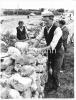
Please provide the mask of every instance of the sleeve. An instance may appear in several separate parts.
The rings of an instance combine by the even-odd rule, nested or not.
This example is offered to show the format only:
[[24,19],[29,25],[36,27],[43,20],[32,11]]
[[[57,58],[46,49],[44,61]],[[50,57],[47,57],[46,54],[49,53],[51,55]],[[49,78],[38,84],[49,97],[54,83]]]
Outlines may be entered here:
[[27,27],[25,25],[25,31],[27,34]]
[[35,38],[40,41],[43,37],[44,35],[44,28],[46,27],[43,27],[41,31],[40,30],[40,34]]
[[50,45],[52,49],[53,50],[54,50],[59,40],[62,36],[62,31],[60,27],[56,28],[56,29],[54,33],[54,36],[51,43],[50,44]]
[[19,34],[18,33],[18,27],[16,27],[16,36],[17,38]]
[[25,25],[25,34],[26,38],[29,38],[29,35],[27,27]]

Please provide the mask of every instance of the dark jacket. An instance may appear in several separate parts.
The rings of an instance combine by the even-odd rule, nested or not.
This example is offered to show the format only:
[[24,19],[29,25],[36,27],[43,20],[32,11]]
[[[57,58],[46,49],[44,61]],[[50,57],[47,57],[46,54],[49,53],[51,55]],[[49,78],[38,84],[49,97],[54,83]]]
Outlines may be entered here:
[[[50,30],[48,34],[47,32],[47,28],[45,26],[44,33],[45,39],[48,47],[49,44],[50,45],[51,42],[53,38],[55,29],[58,27],[54,24]],[[61,37],[55,49],[57,50],[61,47],[62,43],[62,37]]]
[[19,27],[15,28],[17,29],[17,37],[19,40],[23,40],[26,39],[26,30],[24,26],[23,25],[23,30],[21,31]]

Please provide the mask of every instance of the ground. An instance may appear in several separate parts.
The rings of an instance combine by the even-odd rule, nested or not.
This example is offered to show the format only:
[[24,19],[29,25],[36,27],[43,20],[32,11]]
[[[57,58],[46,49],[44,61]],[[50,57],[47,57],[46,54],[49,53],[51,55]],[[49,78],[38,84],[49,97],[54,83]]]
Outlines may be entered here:
[[[68,45],[68,49],[66,53],[65,52],[64,62],[62,68],[63,66],[63,72],[60,73],[59,77],[60,83],[60,87],[59,87],[57,92],[56,93],[54,92],[50,92],[48,96],[47,94],[47,98],[52,98],[53,97],[58,98],[56,97],[61,98],[74,98],[74,46],[72,43]],[[10,31],[10,33],[12,33],[16,34],[16,31],[15,30],[18,24],[19,19],[20,20],[23,20],[25,24],[28,28],[31,28],[33,24],[34,25],[38,25],[39,21],[40,23],[41,17],[37,16],[39,17],[34,17],[36,16],[32,17],[31,15],[30,19],[27,19],[27,16],[13,16],[15,17],[11,16],[7,16],[6,15],[5,20],[2,24],[1,27],[2,25],[2,32],[4,35],[6,31]]]

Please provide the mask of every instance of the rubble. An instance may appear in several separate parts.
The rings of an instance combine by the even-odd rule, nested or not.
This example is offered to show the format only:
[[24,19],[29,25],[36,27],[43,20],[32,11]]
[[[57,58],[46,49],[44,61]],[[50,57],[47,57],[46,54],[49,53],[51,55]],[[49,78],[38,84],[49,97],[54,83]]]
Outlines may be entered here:
[[[20,98],[18,99],[23,98],[43,98],[44,94],[44,87],[48,77],[47,76],[46,67],[47,57],[43,55],[40,53],[38,48],[34,48],[32,44],[32,43],[31,39],[30,41],[22,42],[17,42],[15,43],[15,47],[12,46],[8,47],[8,51],[5,53],[2,52],[1,59],[1,69],[2,69],[0,73],[0,86],[1,86],[3,90],[1,91],[3,91],[0,96],[1,100],[2,98],[5,99],[15,99]],[[43,44],[44,46],[44,43]]]
[[29,44],[26,42],[16,42],[15,45],[15,47],[19,49],[21,52],[22,53],[26,51],[27,51]]
[[32,81],[32,79],[27,77],[25,78],[26,77],[21,77],[18,73],[13,75],[12,76],[9,81],[9,82],[13,88],[14,88],[19,91],[24,91],[30,87],[31,87]]
[[9,47],[7,52],[9,56],[10,54],[11,58],[16,59],[18,59],[21,55],[20,49],[19,51],[17,48],[16,48],[12,46],[10,47]]
[[11,99],[22,99],[22,97],[21,97],[19,92],[17,90],[13,89],[9,89],[8,93],[9,91],[8,96],[8,98]]
[[3,99],[8,99],[8,91],[7,87],[3,88],[4,87],[1,87],[0,98]]
[[34,73],[34,68],[33,67],[28,65],[29,66],[26,65],[22,67],[18,70],[21,76],[25,76],[29,77],[30,75]]

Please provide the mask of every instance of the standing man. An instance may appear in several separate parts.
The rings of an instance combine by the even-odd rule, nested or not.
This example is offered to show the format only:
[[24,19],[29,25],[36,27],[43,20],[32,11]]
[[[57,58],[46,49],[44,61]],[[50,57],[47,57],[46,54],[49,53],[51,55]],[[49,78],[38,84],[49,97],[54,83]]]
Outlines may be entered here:
[[69,33],[69,31],[67,27],[65,26],[66,22],[63,20],[59,20],[59,24],[61,28],[63,33],[62,37],[63,41],[63,44],[65,52],[67,51],[67,41]]
[[17,39],[19,40],[23,40],[24,41],[25,40],[27,36],[27,32],[25,26],[22,25],[24,24],[23,21],[19,21],[18,24],[19,26],[16,28],[17,32]]
[[[53,20],[54,20],[54,15],[53,13],[48,11],[48,12],[43,14],[42,17],[43,17],[42,19],[44,22],[44,26],[41,31],[39,35],[37,36],[35,41],[34,46],[37,47],[39,43],[43,36],[44,36],[47,46],[43,48],[41,48],[41,51],[48,50],[48,58],[47,65],[48,69],[47,67],[48,73],[48,80],[46,84],[45,83],[45,87],[44,91],[48,92],[47,93],[53,90],[57,90],[57,89],[59,85],[59,81],[58,77],[60,70],[60,68],[62,64],[64,55],[64,51],[62,45],[62,31],[60,27],[56,24],[55,24]],[[51,72],[51,68],[52,70],[52,75]]]

